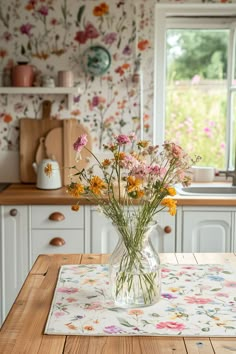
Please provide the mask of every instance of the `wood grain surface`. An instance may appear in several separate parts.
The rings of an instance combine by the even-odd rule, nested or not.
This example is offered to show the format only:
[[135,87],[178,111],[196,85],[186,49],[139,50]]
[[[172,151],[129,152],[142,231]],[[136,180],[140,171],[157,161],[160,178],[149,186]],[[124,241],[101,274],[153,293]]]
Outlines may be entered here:
[[[35,263],[26,280],[0,332],[0,354],[20,353],[37,354],[60,354],[64,353],[77,354],[133,354],[214,354],[232,354],[236,352],[236,338],[184,337],[145,337],[139,336],[119,337],[71,336],[43,335],[43,333],[57,280],[58,272],[61,265],[66,264],[76,264],[107,263],[108,259],[108,255],[95,254],[61,254],[57,255],[40,255]],[[194,264],[198,263],[207,264],[215,264],[230,263],[236,266],[236,256],[234,253],[208,254],[172,254],[166,253],[160,255],[161,262],[164,263]]]
[[36,174],[32,166],[32,163],[35,162],[37,150],[40,144],[40,138],[45,137],[46,135],[51,129],[62,126],[62,121],[53,119],[50,118],[50,107],[49,101],[44,101],[42,104],[42,119],[21,118],[20,121],[20,178],[21,182],[26,183],[36,183]]

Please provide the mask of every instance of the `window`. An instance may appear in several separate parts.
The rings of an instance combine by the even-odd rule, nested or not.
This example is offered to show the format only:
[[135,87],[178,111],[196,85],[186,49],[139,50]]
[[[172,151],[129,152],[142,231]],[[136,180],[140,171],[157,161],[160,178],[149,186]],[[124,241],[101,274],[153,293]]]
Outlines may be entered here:
[[190,153],[202,156],[202,165],[211,165],[221,170],[234,168],[235,153],[236,145],[235,139],[236,135],[235,119],[234,115],[236,110],[236,69],[234,64],[235,50],[235,38],[236,6],[230,4],[226,6],[221,4],[201,5],[162,5],[158,4],[156,9],[155,64],[155,77],[154,110],[155,114],[154,131],[154,142],[159,144],[166,140],[174,141],[182,146]]

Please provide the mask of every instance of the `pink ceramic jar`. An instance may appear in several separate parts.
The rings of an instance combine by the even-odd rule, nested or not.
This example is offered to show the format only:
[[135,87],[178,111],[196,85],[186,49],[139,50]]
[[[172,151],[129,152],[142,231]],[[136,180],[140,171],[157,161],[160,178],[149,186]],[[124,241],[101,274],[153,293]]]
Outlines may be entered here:
[[35,73],[35,69],[33,66],[26,64],[21,64],[14,66],[12,70],[12,85],[16,87],[29,87],[33,86],[34,77]]

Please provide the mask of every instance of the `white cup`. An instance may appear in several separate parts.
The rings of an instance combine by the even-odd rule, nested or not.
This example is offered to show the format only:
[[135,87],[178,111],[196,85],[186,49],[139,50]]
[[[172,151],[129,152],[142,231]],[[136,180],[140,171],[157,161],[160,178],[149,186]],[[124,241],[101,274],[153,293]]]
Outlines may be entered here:
[[192,170],[194,178],[193,180],[196,182],[212,182],[214,179],[215,173],[215,169],[214,167],[206,166],[192,166]]

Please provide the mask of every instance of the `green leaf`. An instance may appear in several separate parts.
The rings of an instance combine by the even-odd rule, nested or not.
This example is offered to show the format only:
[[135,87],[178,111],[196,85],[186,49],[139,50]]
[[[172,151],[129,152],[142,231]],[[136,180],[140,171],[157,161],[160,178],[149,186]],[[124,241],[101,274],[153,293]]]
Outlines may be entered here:
[[205,328],[202,328],[202,331],[205,332],[209,332],[210,331],[209,327]]
[[124,319],[122,318],[118,318],[119,321],[121,325],[128,327],[134,327],[134,326]]
[[79,25],[84,11],[85,9],[85,5],[82,5],[79,9],[77,15],[77,25]]
[[24,46],[22,44],[21,47],[21,54],[24,55],[26,51],[25,50]]
[[215,289],[211,289],[211,291],[220,291],[222,289],[220,288],[213,288]]

